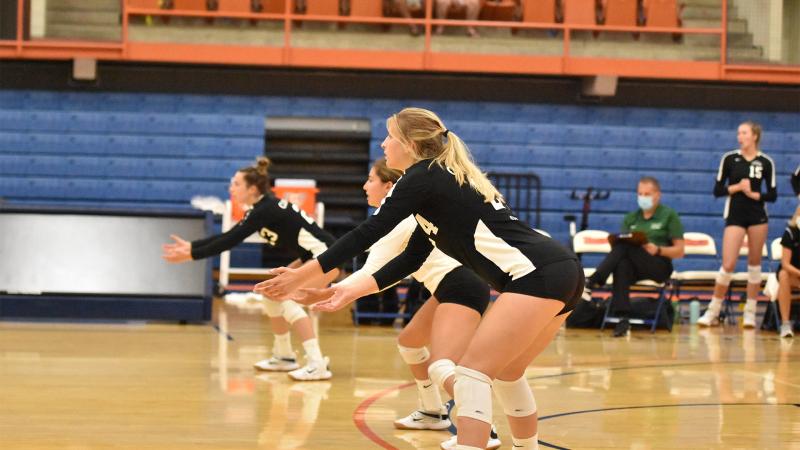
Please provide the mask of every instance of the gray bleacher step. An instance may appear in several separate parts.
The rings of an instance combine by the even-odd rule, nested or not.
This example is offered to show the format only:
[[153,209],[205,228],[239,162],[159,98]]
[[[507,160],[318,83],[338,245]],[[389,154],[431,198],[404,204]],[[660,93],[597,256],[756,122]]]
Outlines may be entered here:
[[[687,45],[710,46],[720,46],[720,37],[717,35],[707,35],[691,34],[684,37],[684,41]],[[728,33],[728,45],[730,48],[741,47],[753,47],[753,36],[748,33]]]
[[47,13],[47,25],[63,24],[86,25],[118,25],[120,22],[120,13],[113,11],[83,11],[56,9],[49,9]]
[[[713,19],[688,19],[683,21],[683,26],[687,28],[718,28],[720,24],[719,20]],[[733,18],[729,18],[728,25],[728,33],[746,33],[748,30],[747,21],[743,19]]]
[[120,11],[121,4],[120,0],[47,0],[47,9],[66,9],[75,10],[98,11]]
[[46,27],[46,38],[81,39],[103,41],[120,41],[121,37],[121,26],[96,25],[82,24],[83,25],[67,24],[53,24]]
[[686,20],[698,19],[705,20],[721,20],[722,14],[722,10],[718,6],[696,5],[686,5],[681,12],[681,19]]

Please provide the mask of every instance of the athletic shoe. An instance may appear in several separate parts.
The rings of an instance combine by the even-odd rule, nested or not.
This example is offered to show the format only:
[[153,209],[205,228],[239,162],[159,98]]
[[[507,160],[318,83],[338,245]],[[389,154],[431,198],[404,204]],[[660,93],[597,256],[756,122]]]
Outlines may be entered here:
[[[486,450],[495,450],[499,448],[502,444],[495,430],[494,426],[492,426],[489,439],[486,446]],[[455,435],[440,444],[440,450],[451,450],[456,448],[457,444],[457,437]]]
[[400,419],[394,421],[395,428],[405,430],[444,430],[450,427],[451,423],[446,413],[434,413],[418,410],[413,412],[409,415]]
[[624,337],[630,335],[630,324],[628,318],[621,318],[615,327],[613,335],[615,337]]
[[[448,418],[455,418],[454,412],[455,408],[455,403],[453,399],[449,399],[445,405],[446,409]],[[456,419],[451,420],[451,425],[446,429],[453,435],[457,435]]]
[[710,309],[706,309],[705,313],[696,321],[699,326],[707,327],[716,326],[720,324],[719,317],[719,312],[715,313]]
[[295,358],[290,357],[280,358],[273,356],[268,359],[256,362],[254,366],[257,370],[270,371],[287,372],[298,369],[300,367]]
[[756,309],[754,306],[752,309],[745,307],[743,314],[743,327],[747,329],[752,329],[756,327]]
[[787,321],[783,323],[782,322],[780,329],[780,336],[783,338],[793,338],[794,334],[793,335],[793,330],[792,323]]
[[583,292],[581,298],[585,301],[589,302],[592,301],[592,290],[587,287],[584,287]]
[[329,361],[329,357],[324,357],[322,361],[308,361],[304,367],[288,372],[289,377],[297,381],[307,381],[326,380],[331,378],[332,374],[328,367]]

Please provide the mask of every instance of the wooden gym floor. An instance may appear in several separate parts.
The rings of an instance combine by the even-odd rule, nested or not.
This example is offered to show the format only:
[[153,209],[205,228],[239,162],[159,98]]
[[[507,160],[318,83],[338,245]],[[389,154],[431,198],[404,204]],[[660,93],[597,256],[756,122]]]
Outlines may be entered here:
[[[322,319],[321,346],[330,359],[334,377],[331,381],[297,383],[280,373],[257,373],[251,363],[268,356],[272,339],[260,310],[218,303],[213,324],[199,325],[132,323],[100,323],[0,322],[0,449],[394,449],[437,449],[447,432],[393,430],[391,421],[412,411],[417,404],[412,379],[395,348],[396,330],[390,327],[350,327],[345,313]],[[675,448],[729,448],[800,449],[800,342],[779,339],[776,334],[732,328],[706,330],[681,325],[673,333],[637,331],[628,339],[612,339],[608,330],[564,330],[526,374],[539,404],[541,448],[563,449],[612,448],[660,449]],[[504,448],[510,448],[510,436],[504,419],[494,410]]]

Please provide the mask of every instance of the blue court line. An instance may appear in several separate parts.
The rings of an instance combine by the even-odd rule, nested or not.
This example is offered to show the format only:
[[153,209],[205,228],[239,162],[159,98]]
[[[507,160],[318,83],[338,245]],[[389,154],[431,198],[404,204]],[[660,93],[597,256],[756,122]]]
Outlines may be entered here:
[[[218,333],[223,334],[222,330],[219,328],[217,324],[212,324],[213,329],[218,332]],[[226,333],[224,333],[228,341],[233,341],[234,339],[230,334]]]

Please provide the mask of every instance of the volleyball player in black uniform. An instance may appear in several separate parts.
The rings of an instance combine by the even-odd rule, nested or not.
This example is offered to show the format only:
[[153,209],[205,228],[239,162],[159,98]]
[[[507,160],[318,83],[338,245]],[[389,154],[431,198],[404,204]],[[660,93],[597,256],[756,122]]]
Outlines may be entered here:
[[800,166],[799,164],[797,168],[794,172],[791,177],[791,183],[793,190],[795,194],[799,199],[800,197]]
[[722,266],[716,278],[715,288],[708,308],[697,324],[703,326],[710,326],[718,324],[721,305],[728,288],[744,238],[748,239],[748,263],[747,298],[743,318],[744,328],[755,328],[756,298],[762,281],[761,276],[762,249],[767,238],[768,226],[768,218],[764,202],[776,202],[777,196],[775,167],[771,158],[760,151],[758,146],[762,133],[761,126],[752,122],[746,122],[739,125],[737,138],[741,148],[724,154],[718,170],[714,192],[715,197],[727,196],[724,212],[725,228],[723,237]]
[[298,288],[306,277],[320,275],[367,248],[409,215],[413,215],[419,224],[405,252],[386,265],[381,271],[357,284],[332,287],[332,298],[314,306],[321,310],[337,310],[364,293],[377,291],[411,270],[435,246],[474,271],[501,293],[483,320],[456,370],[455,399],[458,409],[458,449],[482,449],[489,435],[492,412],[492,380],[501,380],[502,389],[495,382],[494,391],[508,416],[515,448],[531,449],[537,446],[535,404],[524,376],[525,368],[549,343],[581,296],[584,282],[583,271],[574,253],[519,221],[502,202],[500,194],[474,164],[466,146],[455,134],[447,130],[436,115],[424,109],[407,108],[387,120],[388,135],[382,144],[389,166],[406,171],[376,213],[354,230],[336,242],[328,251],[297,269],[276,268],[277,277],[258,284],[256,290],[279,296]]
[[[164,245],[164,259],[176,263],[215,256],[236,246],[256,232],[265,240],[267,245],[287,250],[298,257],[297,265],[321,254],[335,241],[334,237],[320,228],[314,221],[295,205],[285,200],[278,199],[271,194],[268,175],[269,159],[260,157],[255,166],[241,168],[232,178],[229,192],[239,204],[251,206],[242,220],[225,233],[190,242],[173,235],[174,243]],[[292,378],[301,381],[327,379],[331,377],[327,359],[322,356],[311,322],[306,312],[295,301],[277,301],[265,298],[264,305],[266,313],[270,318],[275,338],[272,357],[254,364],[257,369],[272,371],[287,371]],[[300,368],[291,349],[290,326],[298,333],[306,352],[307,366]],[[338,273],[338,269],[323,277],[317,278],[314,283],[319,286],[327,285]]]

